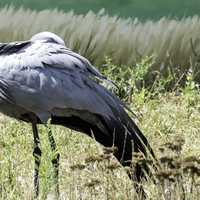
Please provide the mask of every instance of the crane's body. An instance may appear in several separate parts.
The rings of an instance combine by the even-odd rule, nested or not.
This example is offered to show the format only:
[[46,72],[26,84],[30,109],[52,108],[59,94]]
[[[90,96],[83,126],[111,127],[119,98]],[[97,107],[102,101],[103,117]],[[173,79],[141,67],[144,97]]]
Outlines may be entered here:
[[[65,112],[68,108],[79,110],[87,110],[96,113],[103,113],[107,116],[112,113],[109,108],[105,103],[102,103],[102,99],[90,88],[89,83],[94,89],[98,86],[94,81],[92,82],[89,76],[97,76],[101,77],[100,73],[92,67],[86,59],[79,55],[71,51],[62,45],[39,40],[35,42],[29,41],[29,42],[9,44],[8,50],[6,52],[6,46],[0,47],[0,85],[3,90],[7,90],[2,95],[6,93],[6,97],[2,98],[4,106],[0,108],[4,113],[13,117],[18,118],[27,112],[31,112],[36,114],[42,122],[46,123],[49,118],[54,114],[63,115],[70,114]],[[4,100],[9,100],[7,105]],[[10,105],[13,101],[11,112]]]
[[[96,79],[107,80],[103,75],[90,64],[88,60],[67,48],[63,40],[53,33],[45,32],[34,35],[29,41],[0,44],[0,111],[5,114],[20,120],[32,123],[35,147],[34,148],[35,162],[39,167],[40,161],[37,156],[41,156],[41,152],[39,146],[39,135],[37,131],[37,123],[47,124],[49,118],[52,124],[57,124],[86,133],[87,135],[92,136],[99,142],[108,147],[115,146],[119,149],[114,154],[119,161],[124,165],[131,165],[132,151],[145,153],[143,155],[147,155],[146,148],[154,155],[146,139],[131,118],[127,114],[121,101],[114,95],[100,84]],[[135,171],[136,180],[140,181],[144,174],[138,165]],[[38,196],[39,187],[38,176],[39,171],[36,168],[35,177],[36,196]],[[53,151],[56,147],[51,132],[49,138],[51,145]],[[58,166],[59,154],[56,160],[51,160],[56,169]],[[58,169],[54,170],[58,177]],[[146,167],[144,170],[148,171]]]

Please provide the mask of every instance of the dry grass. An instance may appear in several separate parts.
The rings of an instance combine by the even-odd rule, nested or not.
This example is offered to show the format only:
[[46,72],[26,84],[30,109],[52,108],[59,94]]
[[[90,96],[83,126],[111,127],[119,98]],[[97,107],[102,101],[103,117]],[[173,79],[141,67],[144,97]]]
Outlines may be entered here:
[[133,66],[144,57],[154,55],[155,57],[155,63],[150,70],[155,70],[163,72],[167,72],[169,67],[180,76],[187,69],[196,62],[193,53],[191,49],[190,40],[192,37],[196,52],[200,51],[199,35],[200,29],[200,18],[197,16],[185,18],[179,20],[163,18],[157,21],[148,20],[144,22],[141,22],[137,19],[123,19],[106,15],[101,11],[97,14],[89,12],[85,15],[76,15],[72,12],[66,13],[55,10],[44,10],[40,12],[22,9],[24,8],[16,10],[11,7],[9,8],[4,8],[0,10],[0,16],[1,20],[0,25],[0,40],[3,42],[8,41],[29,39],[34,34],[41,31],[51,31],[56,33],[65,39],[67,46],[90,59],[91,62],[96,65],[103,65],[106,56],[110,57],[115,64],[120,65],[126,65]]
[[[183,95],[176,96],[172,93],[160,95],[157,99],[149,100],[143,104],[136,104],[131,106],[137,107],[141,111],[140,120],[140,127],[146,135],[154,149],[156,154],[160,161],[162,169],[154,174],[157,179],[157,185],[153,184],[151,180],[142,182],[149,199],[162,200],[175,199],[187,199],[198,200],[200,191],[199,185],[200,157],[200,137],[199,133],[200,121],[200,95],[195,94],[196,102],[191,106],[187,98]],[[134,191],[132,182],[128,178],[126,174],[126,170],[120,166],[114,158],[107,152],[109,156],[104,157],[102,147],[86,136],[73,132],[61,127],[52,127],[61,155],[60,177],[61,195],[61,199],[68,199],[72,200],[79,199],[111,199],[115,200],[119,199],[140,199]],[[31,127],[25,123],[21,123],[6,117],[2,116],[0,126],[1,130],[0,145],[0,199],[4,200],[31,199],[33,195],[33,185],[32,181],[34,164],[32,154],[32,140]],[[40,125],[40,132],[42,143],[42,148],[43,154],[40,178],[41,178],[41,199],[51,198],[53,189],[52,188],[52,168],[50,160],[51,157],[45,128]]]

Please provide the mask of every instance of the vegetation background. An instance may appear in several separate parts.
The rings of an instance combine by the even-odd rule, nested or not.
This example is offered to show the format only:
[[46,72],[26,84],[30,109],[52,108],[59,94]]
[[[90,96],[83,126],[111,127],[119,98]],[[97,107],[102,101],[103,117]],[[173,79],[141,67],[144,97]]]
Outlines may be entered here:
[[138,17],[141,19],[158,19],[164,16],[167,17],[180,17],[178,18],[190,16],[200,13],[200,0],[169,0],[165,1],[159,0],[114,0],[110,1],[106,0],[61,0],[57,1],[53,0],[10,0],[0,0],[0,8],[10,4],[14,5],[18,7],[23,6],[26,8],[30,8],[38,10],[47,9],[52,9],[57,8],[64,11],[69,11],[74,10],[78,14],[85,14],[92,9],[96,14],[100,9],[105,8],[106,12],[110,15],[115,15],[123,17]]

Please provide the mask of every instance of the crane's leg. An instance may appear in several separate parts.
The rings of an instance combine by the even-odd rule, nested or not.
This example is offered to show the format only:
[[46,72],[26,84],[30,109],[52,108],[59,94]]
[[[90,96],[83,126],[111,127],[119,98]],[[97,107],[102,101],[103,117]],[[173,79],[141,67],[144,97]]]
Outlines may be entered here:
[[33,155],[35,159],[35,163],[34,178],[34,186],[35,198],[37,199],[39,195],[39,170],[41,159],[41,153],[40,144],[40,140],[38,132],[36,123],[34,122],[33,121],[32,126],[34,140],[34,144]]
[[56,194],[59,198],[59,162],[60,154],[58,152],[56,145],[56,143],[53,136],[52,132],[50,128],[48,128],[48,137],[51,149],[53,154],[52,163],[54,170],[54,174],[55,188]]

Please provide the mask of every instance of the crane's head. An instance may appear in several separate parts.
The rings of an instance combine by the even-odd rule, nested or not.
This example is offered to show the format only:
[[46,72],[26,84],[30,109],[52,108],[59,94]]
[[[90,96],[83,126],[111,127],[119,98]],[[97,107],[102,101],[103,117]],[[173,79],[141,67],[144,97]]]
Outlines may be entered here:
[[65,46],[65,44],[64,40],[55,34],[50,32],[41,32],[39,33],[38,33],[33,36],[32,35],[31,41],[37,41],[41,40],[42,41],[46,41],[55,43]]

